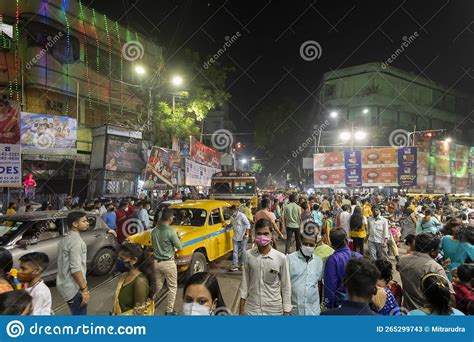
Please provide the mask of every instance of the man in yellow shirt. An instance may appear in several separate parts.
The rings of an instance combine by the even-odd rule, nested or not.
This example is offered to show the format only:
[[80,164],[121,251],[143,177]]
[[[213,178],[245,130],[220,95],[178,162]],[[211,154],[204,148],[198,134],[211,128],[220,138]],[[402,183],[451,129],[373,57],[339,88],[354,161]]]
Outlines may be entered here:
[[251,201],[247,201],[245,205],[242,209],[242,213],[246,216],[251,225],[249,240],[250,244],[253,240],[252,239],[252,227],[254,223],[254,220],[251,208]]
[[368,200],[366,199],[365,198],[362,202],[363,206],[362,207],[362,212],[364,217],[368,218],[372,216],[373,216],[372,209],[372,208]]

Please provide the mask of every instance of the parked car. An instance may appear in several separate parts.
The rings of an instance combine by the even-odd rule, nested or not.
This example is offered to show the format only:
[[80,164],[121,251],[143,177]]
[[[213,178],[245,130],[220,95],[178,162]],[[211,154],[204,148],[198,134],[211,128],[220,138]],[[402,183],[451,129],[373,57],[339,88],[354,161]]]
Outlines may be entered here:
[[[233,230],[231,226],[229,208],[231,206],[228,202],[213,200],[189,200],[182,203],[174,203],[168,207],[174,211],[174,220],[171,225],[176,231],[183,245],[183,249],[176,255],[176,262],[179,272],[186,272],[186,278],[197,272],[204,272],[208,270],[208,263],[220,258],[226,255],[233,250]],[[147,230],[140,233],[128,237],[128,241],[141,244],[143,246],[151,247],[151,230]]]
[[[49,266],[43,274],[43,278],[48,281],[56,279],[57,270],[58,246],[61,239],[68,234],[68,228],[66,222],[68,211],[40,211],[34,212],[0,216],[0,246],[10,250],[13,256],[14,268],[19,268],[19,258],[26,253],[37,252],[43,252],[47,254],[50,260]],[[106,275],[112,270],[115,264],[118,245],[115,235],[109,233],[109,229],[98,214],[87,213],[89,224],[89,230],[80,234],[87,246],[87,271],[96,275]]]

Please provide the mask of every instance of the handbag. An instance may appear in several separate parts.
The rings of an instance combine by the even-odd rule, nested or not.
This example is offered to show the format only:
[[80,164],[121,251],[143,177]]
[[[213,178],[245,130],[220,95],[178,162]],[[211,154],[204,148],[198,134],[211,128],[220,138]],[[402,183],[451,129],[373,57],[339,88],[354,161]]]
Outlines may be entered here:
[[135,315],[141,315],[150,316],[155,314],[155,301],[149,298],[143,305],[135,307],[122,313],[119,302],[119,295],[124,283],[125,279],[127,275],[125,272],[119,279],[115,293],[115,296],[113,312],[114,315],[122,315],[126,316]]

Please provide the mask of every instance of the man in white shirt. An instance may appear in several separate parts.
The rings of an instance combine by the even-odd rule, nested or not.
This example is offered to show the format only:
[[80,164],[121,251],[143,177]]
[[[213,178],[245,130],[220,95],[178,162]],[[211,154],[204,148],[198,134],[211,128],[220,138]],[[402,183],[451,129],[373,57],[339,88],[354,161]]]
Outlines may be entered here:
[[373,217],[368,218],[368,248],[370,257],[374,260],[383,259],[387,260],[388,256],[385,250],[387,242],[390,238],[390,234],[389,229],[388,220],[380,215],[380,210],[376,207],[372,209],[373,213]]
[[247,249],[247,242],[250,232],[250,223],[246,215],[241,211],[239,211],[235,205],[230,207],[232,218],[232,227],[234,232],[233,241],[233,265],[230,270],[232,272],[239,270],[239,251],[241,251],[241,264],[245,262],[245,256]]
[[242,281],[240,287],[240,304],[239,315],[289,315],[292,309],[291,300],[291,284],[288,263],[286,256],[271,246],[272,236],[272,227],[271,222],[266,219],[260,219],[256,224],[255,231],[256,235],[255,240],[258,248],[247,251],[246,258],[244,262]]
[[340,214],[339,221],[340,227],[342,227],[345,231],[348,237],[349,235],[350,237],[350,226],[351,210],[351,206],[349,205],[343,205],[342,208],[343,211]]
[[313,255],[316,244],[316,236],[319,235],[319,227],[313,236],[302,236],[302,244],[301,249],[287,256],[288,260],[291,283],[292,296],[291,297],[293,308],[292,315],[319,315],[320,311],[319,288],[318,283],[322,280],[323,267],[323,263],[320,257]]
[[28,287],[26,290],[32,297],[32,302],[33,310],[32,315],[51,315],[52,311],[52,301],[50,289],[45,284],[41,277],[42,273],[47,267],[49,263],[49,258],[45,253],[37,252],[32,252],[19,257],[20,265],[18,273],[18,280],[23,283],[27,283]]

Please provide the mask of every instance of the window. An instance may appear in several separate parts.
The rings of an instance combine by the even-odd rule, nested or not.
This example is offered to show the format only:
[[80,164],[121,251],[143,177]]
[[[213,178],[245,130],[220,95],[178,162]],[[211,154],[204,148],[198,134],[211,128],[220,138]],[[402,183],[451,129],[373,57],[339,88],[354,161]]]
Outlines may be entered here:
[[214,183],[212,192],[218,194],[225,194],[233,192],[231,190],[232,187],[231,182],[232,181],[220,181]]
[[334,97],[335,95],[335,85],[331,84],[328,84],[324,85],[324,99],[329,99]]
[[214,209],[213,211],[212,209],[209,219],[209,225],[213,225],[217,224],[222,223],[222,218],[220,214],[220,210],[218,209]]
[[87,217],[89,224],[89,228],[87,229],[92,230],[96,227],[96,217],[94,216],[89,216]]
[[60,237],[62,230],[62,220],[58,219],[59,220],[49,220],[39,221],[32,224],[23,234],[21,241],[25,241],[26,240],[31,242],[29,243],[36,243]]
[[234,193],[237,194],[253,194],[255,189],[255,182],[253,181],[234,181]]
[[51,55],[62,64],[71,64],[80,60],[80,44],[78,39],[70,34],[69,39],[69,45],[70,49],[68,49],[67,32],[58,31],[57,29],[45,24],[37,22],[29,22],[24,28],[26,32],[27,43],[29,47],[38,47],[42,49],[46,49],[49,54]]
[[183,226],[193,226],[200,227],[204,225],[206,221],[207,213],[204,209],[191,209],[185,208],[181,209],[177,209],[173,209],[174,217],[172,225]]

